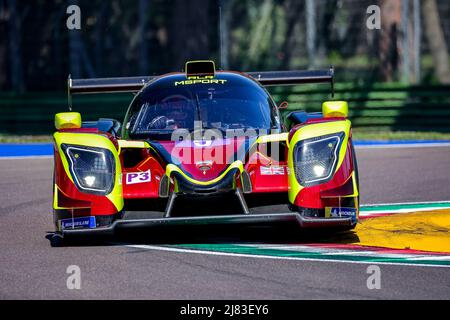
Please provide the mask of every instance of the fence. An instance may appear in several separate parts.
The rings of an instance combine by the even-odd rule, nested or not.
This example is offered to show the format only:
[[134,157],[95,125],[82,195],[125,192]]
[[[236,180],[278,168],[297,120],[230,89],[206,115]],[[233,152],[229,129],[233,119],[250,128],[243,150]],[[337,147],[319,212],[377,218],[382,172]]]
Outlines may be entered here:
[[[417,85],[411,86],[393,83],[376,83],[370,85],[336,84],[334,100],[344,100],[349,102],[349,117],[352,121],[353,127],[358,128],[381,130],[428,131],[450,132],[450,86],[433,86]],[[285,100],[289,102],[289,110],[303,109],[307,111],[320,111],[322,102],[330,98],[329,89],[314,89],[303,87],[296,87],[289,90],[283,89],[274,91],[274,98],[278,101]]]
[[[335,99],[348,101],[350,108],[349,116],[355,128],[382,130],[435,131],[450,132],[450,86],[427,86],[423,85],[411,86],[393,83],[377,83],[368,85],[362,84],[338,83],[335,87]],[[32,93],[21,95],[1,93],[0,98],[0,132],[12,134],[48,134],[54,131],[53,121],[55,113],[67,110],[67,97],[62,92],[58,94],[50,93]],[[76,96],[74,100],[74,110],[81,112],[83,120],[95,120],[101,117],[111,117],[122,121],[128,105],[132,98],[132,94],[112,94],[108,95],[94,95]],[[284,100],[289,102],[289,111],[300,109],[308,111],[320,111],[321,103],[330,98],[328,86],[307,86],[279,87],[270,90],[278,104]]]

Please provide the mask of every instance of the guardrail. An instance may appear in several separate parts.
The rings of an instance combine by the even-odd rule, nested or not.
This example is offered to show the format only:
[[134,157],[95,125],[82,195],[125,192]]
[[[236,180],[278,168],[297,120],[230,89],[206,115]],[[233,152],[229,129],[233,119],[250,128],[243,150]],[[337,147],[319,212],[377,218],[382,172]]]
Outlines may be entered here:
[[[400,84],[378,84],[369,85],[336,84],[334,100],[345,100],[349,102],[349,116],[354,127],[361,127],[377,129],[383,129],[417,131],[437,131],[450,132],[450,86],[437,85],[433,86],[411,86]],[[284,113],[294,110],[302,109],[308,111],[320,111],[322,101],[331,99],[327,88],[311,87],[276,88],[272,93],[277,102],[285,100],[289,102],[289,108]]]
[[[381,84],[363,85],[343,83],[338,83],[335,87],[335,100],[348,100],[350,108],[349,116],[354,127],[380,130],[387,129],[394,130],[450,132],[450,86],[411,86],[400,84]],[[63,93],[53,93],[29,93],[22,95],[18,95],[11,93],[0,93],[0,132],[14,134],[48,134],[54,131],[53,121],[55,113],[67,110],[67,96]],[[111,94],[109,95],[89,95],[77,97],[74,101],[74,111],[80,111],[84,120],[95,120],[101,117],[112,117],[121,121],[133,96],[132,94]],[[302,86],[269,88],[275,100],[279,103],[285,100],[289,102],[288,111],[299,109],[310,111],[320,111],[322,101],[330,99],[329,88],[325,86],[311,85]]]
[[[68,105],[67,96],[63,93],[56,93],[48,92],[46,93],[29,93],[21,95],[17,95],[12,93],[0,93],[0,132],[11,134],[49,134],[54,132],[54,117],[55,113],[68,111]],[[133,94],[120,94],[98,95],[92,94],[78,97],[74,99],[73,110],[81,113],[83,120],[96,120],[101,117],[108,117],[115,118],[122,121],[129,104],[133,98]]]

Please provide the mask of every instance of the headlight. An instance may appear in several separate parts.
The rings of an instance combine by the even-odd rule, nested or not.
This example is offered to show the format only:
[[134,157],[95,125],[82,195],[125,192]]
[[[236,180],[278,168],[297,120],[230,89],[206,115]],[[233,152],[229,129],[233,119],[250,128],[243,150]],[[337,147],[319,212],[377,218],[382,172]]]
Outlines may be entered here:
[[340,145],[345,135],[342,131],[341,133],[313,138],[298,142],[294,148],[293,158],[295,174],[298,181],[302,186],[309,186],[316,185],[320,183],[324,183],[330,180],[337,166]]
[[111,151],[101,148],[67,145],[61,145],[68,159],[70,171],[76,185],[81,191],[104,195],[109,194],[112,190],[114,185],[115,167],[114,157]]

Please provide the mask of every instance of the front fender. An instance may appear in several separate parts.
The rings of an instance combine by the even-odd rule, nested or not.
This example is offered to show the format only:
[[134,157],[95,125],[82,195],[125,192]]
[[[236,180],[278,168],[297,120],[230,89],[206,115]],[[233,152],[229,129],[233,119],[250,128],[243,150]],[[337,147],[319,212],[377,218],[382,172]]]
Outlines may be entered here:
[[[308,123],[295,127],[291,130],[288,140],[289,149],[288,154],[288,166],[289,170],[288,177],[289,186],[288,193],[290,203],[298,207],[319,208],[325,208],[326,204],[322,196],[324,192],[339,188],[347,184],[352,178],[354,172],[351,147],[351,122],[346,119],[323,122]],[[295,174],[294,153],[295,147],[299,142],[309,139],[328,135],[343,132],[344,135],[337,151],[337,164],[332,175],[331,179],[324,183],[309,187],[301,185],[297,179]],[[358,190],[353,190],[352,194],[342,194],[342,196],[355,196]]]
[[[54,135],[55,171],[54,200],[53,205],[54,209],[64,209],[83,208],[90,209],[91,214],[98,214],[103,215],[116,213],[122,210],[124,205],[121,174],[122,170],[117,148],[113,142],[106,136],[101,134],[62,132],[56,132]],[[78,146],[103,148],[109,150],[114,156],[115,167],[114,186],[110,193],[106,195],[97,195],[84,192],[77,189],[72,175],[69,168],[69,162],[65,153],[62,148],[62,144],[73,145]]]

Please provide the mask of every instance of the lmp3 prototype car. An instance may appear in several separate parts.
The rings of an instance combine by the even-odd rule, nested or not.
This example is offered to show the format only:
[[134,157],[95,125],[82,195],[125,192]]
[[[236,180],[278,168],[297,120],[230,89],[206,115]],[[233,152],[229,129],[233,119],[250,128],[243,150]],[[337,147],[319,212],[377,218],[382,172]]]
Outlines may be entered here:
[[53,237],[61,240],[68,235],[112,234],[115,230],[128,227],[137,228],[159,225],[255,223],[269,223],[281,221],[293,221],[305,228],[337,227],[347,229],[355,227],[359,215],[357,166],[352,141],[351,123],[347,118],[348,106],[345,101],[325,101],[321,113],[291,112],[281,122],[280,109],[287,106],[286,101],[278,107],[264,87],[270,85],[293,85],[305,83],[330,83],[333,88],[334,70],[258,72],[244,73],[216,70],[213,61],[192,61],[186,63],[184,72],[151,77],[142,77],[68,80],[69,106],[72,111],[70,95],[80,93],[98,93],[131,92],[135,93],[122,124],[113,118],[82,122],[80,113],[71,111],[55,114],[53,208],[56,231]]

